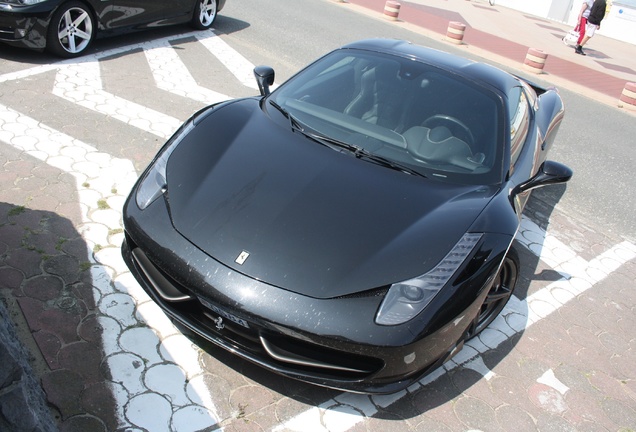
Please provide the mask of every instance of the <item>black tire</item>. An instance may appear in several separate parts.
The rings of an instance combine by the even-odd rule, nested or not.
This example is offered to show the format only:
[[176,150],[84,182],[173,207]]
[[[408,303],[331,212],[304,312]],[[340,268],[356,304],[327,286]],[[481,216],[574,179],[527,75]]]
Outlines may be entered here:
[[76,57],[84,54],[93,41],[96,30],[95,21],[92,13],[85,4],[78,1],[70,1],[61,5],[53,15],[49,24],[47,32],[47,50],[51,53],[60,57],[69,58]]
[[478,335],[496,318],[503,309],[512,295],[516,286],[520,269],[520,264],[517,251],[511,247],[503,262],[499,271],[495,278],[483,303],[478,314],[468,329],[466,340]]
[[199,30],[209,29],[214,23],[218,14],[218,0],[196,0],[195,8],[191,23],[192,27]]

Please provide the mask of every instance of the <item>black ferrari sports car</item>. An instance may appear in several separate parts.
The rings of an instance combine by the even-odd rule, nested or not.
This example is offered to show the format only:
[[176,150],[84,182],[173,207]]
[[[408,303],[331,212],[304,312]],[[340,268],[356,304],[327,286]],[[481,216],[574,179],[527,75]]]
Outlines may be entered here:
[[223,8],[226,0],[118,0],[0,0],[0,41],[13,45],[42,50],[46,48],[49,52],[62,57],[75,57],[84,54],[96,36],[107,36],[137,29],[148,28],[189,22],[195,29],[206,29],[211,27],[215,20],[218,12]]
[[254,70],[262,95],[212,105],[194,114],[164,146],[133,188],[124,208],[125,241],[122,247],[124,259],[139,283],[173,320],[234,354],[283,375],[327,387],[366,393],[389,393],[405,388],[459,352],[465,341],[482,331],[499,314],[514,290],[520,265],[512,244],[520,224],[521,214],[532,188],[569,181],[573,171],[561,164],[545,160],[564,115],[562,100],[555,89],[543,89],[493,67],[402,41],[375,39],[350,44],[325,55],[270,93],[275,71],[261,65]]

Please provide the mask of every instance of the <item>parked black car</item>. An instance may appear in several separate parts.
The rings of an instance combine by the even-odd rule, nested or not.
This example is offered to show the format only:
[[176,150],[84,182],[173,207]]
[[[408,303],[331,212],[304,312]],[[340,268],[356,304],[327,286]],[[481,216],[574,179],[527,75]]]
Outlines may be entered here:
[[545,160],[565,112],[557,90],[543,89],[496,68],[398,40],[365,40],[335,50],[304,69],[270,94],[275,72],[266,66],[254,69],[262,96],[222,102],[199,111],[174,134],[137,182],[125,205],[123,257],[140,284],[171,318],[223,348],[275,372],[318,385],[358,392],[389,393],[406,387],[459,352],[464,342],[482,331],[495,319],[513,293],[519,272],[519,259],[512,245],[529,192],[536,187],[568,181],[573,172],[566,166]]
[[63,57],[75,57],[83,54],[90,45],[94,38],[134,30],[189,22],[195,29],[206,29],[211,27],[215,20],[218,12],[223,8],[226,0],[118,0],[1,0],[0,5],[0,41],[10,44],[40,50],[46,49],[56,55]]

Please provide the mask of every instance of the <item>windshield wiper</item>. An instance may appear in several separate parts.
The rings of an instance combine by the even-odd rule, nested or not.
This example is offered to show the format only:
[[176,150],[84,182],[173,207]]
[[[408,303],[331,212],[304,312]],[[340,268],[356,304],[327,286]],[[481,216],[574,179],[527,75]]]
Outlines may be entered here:
[[269,103],[280,112],[289,120],[292,131],[298,131],[304,134],[304,129],[302,124],[284,108],[277,103],[273,100],[269,100]]
[[312,133],[306,133],[305,135],[315,141],[331,148],[335,147],[342,148],[352,153],[357,156],[356,152],[363,150],[359,147],[352,144],[329,137],[323,135]]
[[416,170],[401,164],[389,159],[370,152],[364,149],[360,149],[355,152],[355,156],[359,158],[363,157],[368,159],[383,166],[409,174],[426,178],[426,175]]
[[323,135],[305,131],[304,125],[300,122],[283,107],[273,100],[269,100],[269,103],[289,120],[292,131],[296,131],[300,132],[308,138],[320,144],[327,146],[331,148],[336,147],[344,149],[352,153],[357,158],[365,158],[382,166],[386,167],[406,173],[426,178],[425,175],[413,169],[373,153],[361,147]]
[[426,178],[425,175],[413,169],[396,162],[389,159],[370,152],[364,148],[342,141],[329,137],[321,135],[303,132],[307,137],[331,147],[334,146],[350,151],[357,158],[365,158],[382,166],[414,175]]

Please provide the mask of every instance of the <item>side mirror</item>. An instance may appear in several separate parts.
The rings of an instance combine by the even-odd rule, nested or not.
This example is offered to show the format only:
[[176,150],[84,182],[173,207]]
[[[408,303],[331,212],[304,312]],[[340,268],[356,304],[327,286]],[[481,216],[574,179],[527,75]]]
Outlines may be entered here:
[[543,186],[555,184],[564,183],[570,180],[574,172],[567,166],[557,162],[551,161],[546,161],[540,168],[537,174],[527,181],[518,185],[514,190],[514,194],[525,192]]
[[275,73],[272,67],[266,66],[256,66],[254,69],[254,75],[256,79],[260,92],[262,96],[266,96],[270,94],[270,86],[274,84]]

